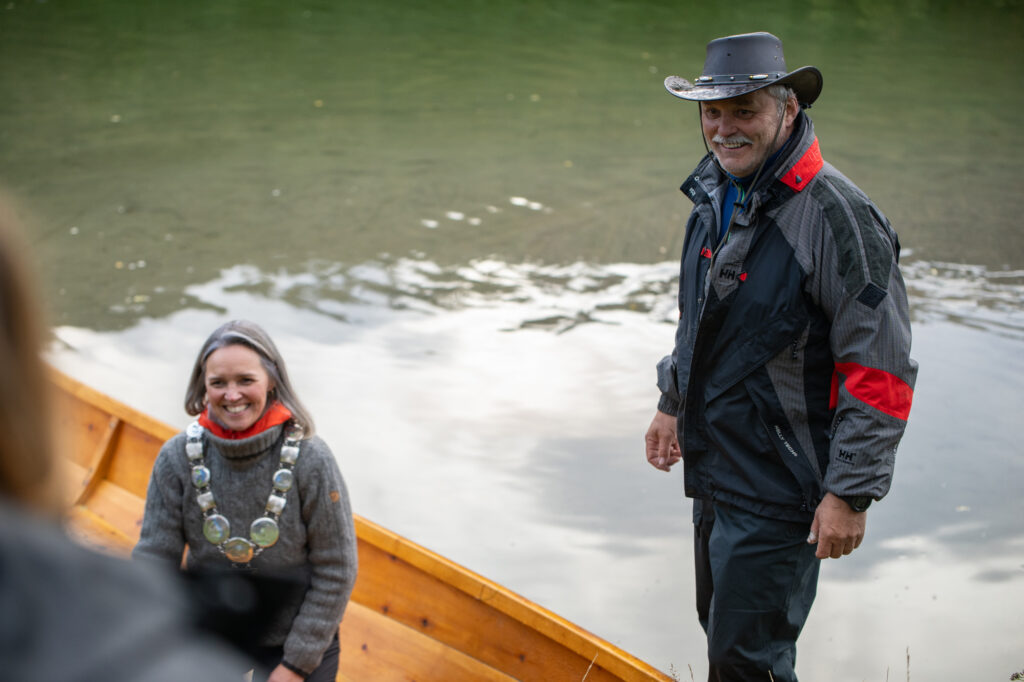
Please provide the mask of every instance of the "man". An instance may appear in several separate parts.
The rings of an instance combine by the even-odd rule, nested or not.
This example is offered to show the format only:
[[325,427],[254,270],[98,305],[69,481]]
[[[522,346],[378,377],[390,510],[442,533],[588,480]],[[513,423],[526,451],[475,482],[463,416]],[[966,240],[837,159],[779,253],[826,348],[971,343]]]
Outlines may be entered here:
[[795,643],[815,596],[820,559],[848,555],[862,543],[867,505],[888,493],[896,448],[905,428],[917,369],[910,357],[910,327],[905,289],[897,264],[900,243],[885,217],[854,184],[822,159],[810,119],[804,112],[821,93],[822,73],[810,66],[787,73],[780,39],[766,32],[720,38],[709,43],[703,72],[694,84],[673,75],[664,82],[671,95],[698,103],[707,155],[680,188],[695,205],[688,221],[681,260],[678,324],[674,352],[658,364],[659,407],[646,436],[646,459],[662,471],[683,460],[685,494],[693,499],[698,618],[707,635],[710,680],[795,680]]

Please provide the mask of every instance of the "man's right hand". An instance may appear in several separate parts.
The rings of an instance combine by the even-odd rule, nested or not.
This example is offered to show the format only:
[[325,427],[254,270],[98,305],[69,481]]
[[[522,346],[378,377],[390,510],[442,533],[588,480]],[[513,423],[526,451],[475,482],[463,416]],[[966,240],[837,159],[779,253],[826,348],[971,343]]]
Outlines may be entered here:
[[681,453],[676,433],[676,417],[657,410],[645,437],[646,447],[646,456],[649,463],[656,468],[663,471],[669,471],[671,466],[681,459]]

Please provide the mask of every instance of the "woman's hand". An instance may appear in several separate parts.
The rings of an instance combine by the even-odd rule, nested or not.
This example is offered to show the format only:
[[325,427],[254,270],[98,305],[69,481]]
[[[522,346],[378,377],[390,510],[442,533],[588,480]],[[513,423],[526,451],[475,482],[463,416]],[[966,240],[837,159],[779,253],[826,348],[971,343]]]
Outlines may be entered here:
[[286,667],[282,664],[279,664],[271,673],[266,682],[303,682],[304,678]]

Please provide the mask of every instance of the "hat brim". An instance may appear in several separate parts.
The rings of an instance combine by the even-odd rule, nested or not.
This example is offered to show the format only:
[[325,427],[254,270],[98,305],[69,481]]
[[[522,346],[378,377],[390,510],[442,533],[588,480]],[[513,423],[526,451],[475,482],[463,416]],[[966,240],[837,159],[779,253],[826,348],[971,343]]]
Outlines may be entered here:
[[823,78],[821,72],[814,66],[804,66],[775,80],[740,83],[700,84],[695,85],[683,78],[676,76],[669,76],[664,83],[666,90],[675,97],[691,101],[715,101],[733,98],[774,85],[787,85],[793,89],[799,103],[806,106],[813,104],[819,96],[823,86]]

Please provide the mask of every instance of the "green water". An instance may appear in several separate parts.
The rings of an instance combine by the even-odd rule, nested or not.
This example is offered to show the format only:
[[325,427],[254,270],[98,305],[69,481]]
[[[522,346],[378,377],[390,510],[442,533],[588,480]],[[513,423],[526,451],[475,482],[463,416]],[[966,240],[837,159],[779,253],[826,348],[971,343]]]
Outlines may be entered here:
[[[952,2],[776,3],[770,13],[757,4],[525,2],[357,3],[186,2],[148,5],[121,1],[63,2],[11,2],[0,10],[0,182],[30,211],[34,243],[53,288],[56,322],[117,329],[144,315],[163,316],[190,303],[182,288],[237,263],[302,271],[311,260],[355,264],[376,258],[417,254],[446,265],[488,256],[539,262],[653,262],[675,258],[687,205],[674,190],[702,152],[693,107],[665,95],[660,83],[668,74],[696,75],[709,37],[759,28],[784,36],[790,69],[811,62],[825,73],[825,93],[812,111],[825,155],[876,199],[917,258],[998,266],[1024,266],[1024,240],[1016,222],[1024,207],[1020,158],[1008,140],[1022,110],[1023,13],[1019,2],[975,4],[969,9]],[[543,204],[539,212],[510,205],[511,196]]]

